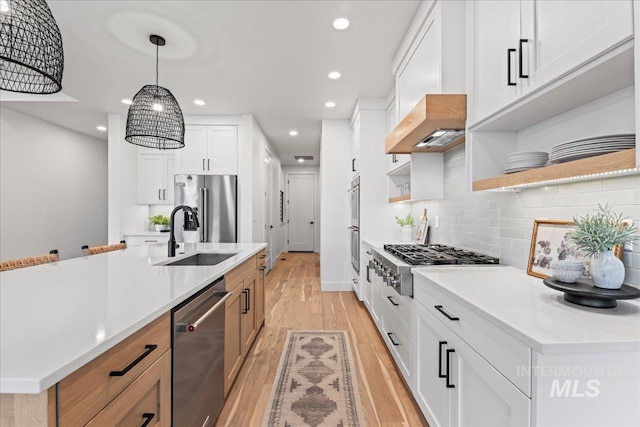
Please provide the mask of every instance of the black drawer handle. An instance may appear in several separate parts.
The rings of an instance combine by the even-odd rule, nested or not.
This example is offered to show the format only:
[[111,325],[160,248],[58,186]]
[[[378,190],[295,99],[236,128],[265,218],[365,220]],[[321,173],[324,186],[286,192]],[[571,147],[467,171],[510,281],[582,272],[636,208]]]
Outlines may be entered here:
[[444,310],[442,305],[435,305],[434,307],[441,313],[450,320],[453,321],[459,321],[460,319],[451,315]]
[[453,349],[447,349],[446,360],[446,387],[449,388],[455,388],[455,385],[454,385],[450,383],[450,354],[455,352],[455,350]]
[[387,296],[387,298],[393,306],[399,306],[399,304],[394,301],[391,296]]
[[371,283],[370,270],[372,269],[368,266],[366,266],[366,281],[370,283]]
[[131,363],[121,371],[111,371],[109,375],[112,376],[124,376],[133,368],[157,348],[157,345],[151,345],[149,344],[145,346],[147,350]]
[[266,266],[263,266],[259,268],[260,271],[264,271],[266,268]]
[[515,53],[517,49],[507,49],[508,52],[507,55],[508,58],[507,63],[508,70],[507,75],[507,85],[510,86],[516,86],[516,83],[511,81],[511,53]]
[[392,337],[392,333],[390,332],[388,333],[387,334],[391,342],[394,346],[399,346],[400,344],[395,342]]
[[523,45],[528,42],[528,39],[520,39],[519,42],[519,77],[522,78],[529,78],[529,75],[523,73]]
[[354,157],[352,160],[352,172],[355,172],[356,171],[355,164],[356,160]]
[[156,414],[150,413],[145,413],[141,416],[145,419],[145,422],[140,426],[142,427],[146,427],[151,422],[155,415]]
[[266,258],[266,254],[262,254],[262,256],[261,254],[259,258],[264,259],[262,258]]
[[247,314],[249,310],[248,307],[248,290],[246,289],[241,292],[245,295],[245,305],[243,309],[242,314]]
[[438,377],[441,378],[446,378],[446,374],[442,374],[442,347],[448,343],[445,341],[439,341],[439,349],[438,364],[439,362],[438,369]]

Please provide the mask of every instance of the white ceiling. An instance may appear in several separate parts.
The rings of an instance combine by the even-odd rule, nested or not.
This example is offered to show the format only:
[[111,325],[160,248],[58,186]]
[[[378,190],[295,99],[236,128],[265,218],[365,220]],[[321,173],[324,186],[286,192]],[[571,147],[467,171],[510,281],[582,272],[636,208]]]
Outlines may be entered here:
[[[420,2],[400,0],[314,1],[89,1],[66,1],[48,0],[49,5],[62,33],[65,55],[63,92],[79,102],[2,102],[8,107],[104,140],[107,136],[95,129],[98,124],[106,125],[108,113],[127,114],[127,107],[119,101],[123,98],[131,98],[145,84],[153,83],[155,78],[155,48],[148,40],[149,34],[159,34],[167,40],[166,46],[160,47],[159,84],[170,89],[179,102],[185,115],[230,115],[253,114],[285,164],[296,164],[293,155],[312,155],[318,165],[321,119],[349,119],[357,98],[383,98],[393,86],[392,60]],[[336,17],[347,17],[351,22],[350,28],[342,31],[335,30],[331,24]],[[343,74],[339,80],[329,80],[326,75],[335,69]],[[208,102],[204,107],[194,106],[193,101],[198,97]],[[323,105],[330,100],[338,105],[329,110]],[[297,137],[288,136],[291,128],[300,132]]]

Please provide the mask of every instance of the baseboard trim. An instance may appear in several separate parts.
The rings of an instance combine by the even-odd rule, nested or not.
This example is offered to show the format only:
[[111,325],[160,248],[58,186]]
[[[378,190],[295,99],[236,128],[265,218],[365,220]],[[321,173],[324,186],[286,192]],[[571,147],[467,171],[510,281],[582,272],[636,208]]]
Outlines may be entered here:
[[326,292],[353,291],[352,282],[321,282],[321,291]]

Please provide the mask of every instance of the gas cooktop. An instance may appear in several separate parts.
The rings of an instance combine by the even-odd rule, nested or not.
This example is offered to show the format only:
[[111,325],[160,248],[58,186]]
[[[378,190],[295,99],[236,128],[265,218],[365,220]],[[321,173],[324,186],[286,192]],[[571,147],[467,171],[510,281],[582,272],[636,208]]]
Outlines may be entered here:
[[422,265],[440,265],[463,264],[499,264],[499,259],[478,253],[449,246],[437,244],[418,245],[414,244],[398,245],[390,244],[384,246],[384,250],[390,253],[408,264],[417,266]]

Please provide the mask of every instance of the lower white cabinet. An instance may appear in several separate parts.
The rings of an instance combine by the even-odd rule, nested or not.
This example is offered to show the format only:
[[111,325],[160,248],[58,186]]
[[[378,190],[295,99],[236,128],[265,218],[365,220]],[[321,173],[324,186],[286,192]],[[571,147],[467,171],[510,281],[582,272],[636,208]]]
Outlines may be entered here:
[[416,302],[413,309],[416,314],[416,365],[415,374],[416,378],[414,396],[431,426],[530,426],[530,399],[421,304]]
[[[362,290],[362,295],[365,305],[369,311],[371,311],[372,297],[373,285],[372,280],[375,273],[373,269],[370,265],[372,258],[371,247],[363,243],[362,248],[361,258],[365,261],[361,265],[361,273],[360,278]],[[364,265],[364,269],[362,268]]]

